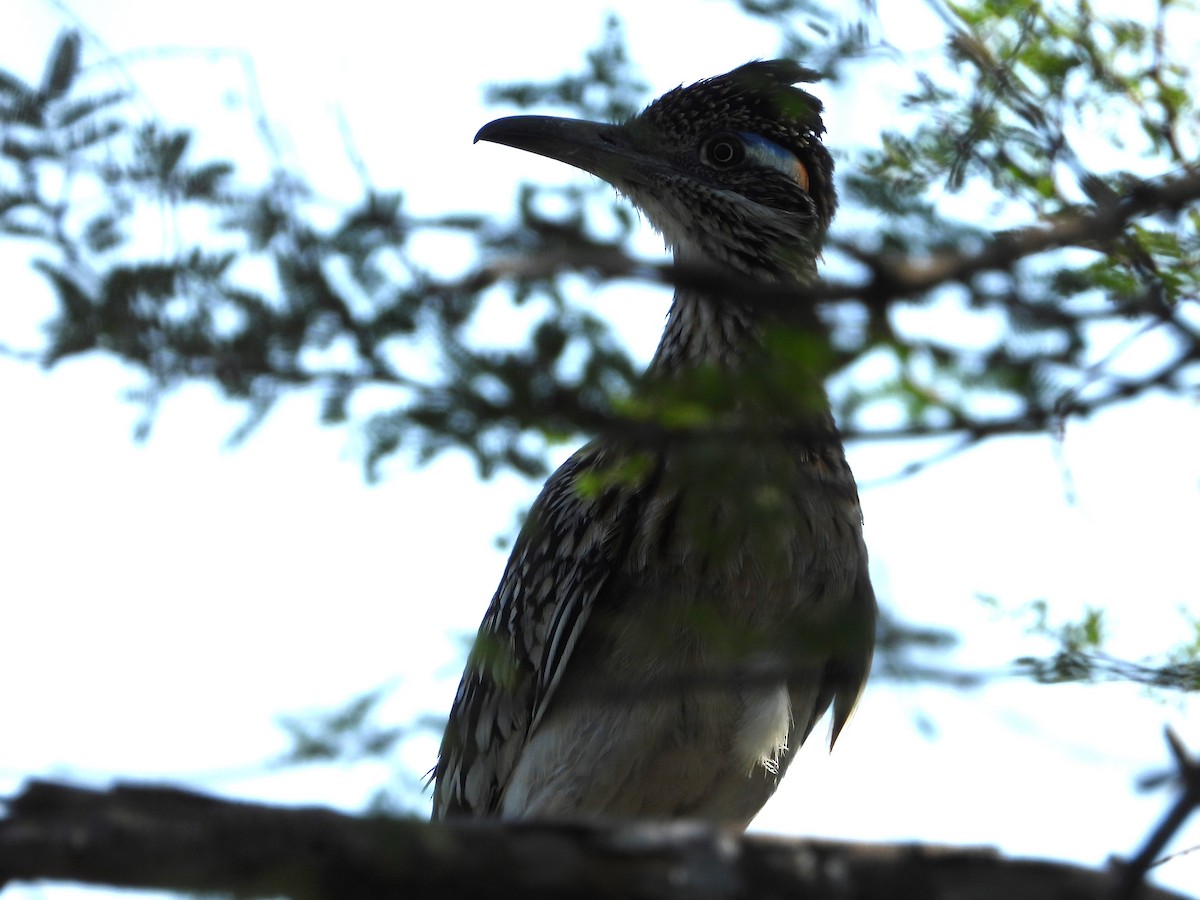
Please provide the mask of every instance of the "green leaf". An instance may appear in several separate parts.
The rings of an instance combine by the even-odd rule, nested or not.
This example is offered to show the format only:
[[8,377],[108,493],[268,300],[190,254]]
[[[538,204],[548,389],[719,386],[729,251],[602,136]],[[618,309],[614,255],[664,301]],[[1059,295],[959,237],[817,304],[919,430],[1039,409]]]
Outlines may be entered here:
[[64,31],[59,36],[49,58],[42,81],[41,94],[48,99],[57,99],[66,93],[73,83],[78,72],[81,43],[79,33],[72,31]]
[[186,150],[190,141],[190,136],[189,132],[179,131],[166,139],[159,145],[159,161],[161,177],[165,180],[174,172]]
[[115,106],[123,102],[129,97],[125,91],[110,91],[110,92],[87,97],[63,104],[57,108],[53,120],[60,127],[68,126],[87,118],[94,116],[98,112]]
[[7,95],[13,98],[19,103],[31,97],[35,92],[33,88],[17,76],[0,68],[0,95]]
[[234,168],[231,163],[220,161],[204,165],[190,171],[186,175],[184,181],[183,195],[189,199],[202,200],[216,200],[220,183],[233,174]]
[[116,217],[106,213],[91,219],[85,228],[83,235],[83,239],[87,247],[94,253],[101,253],[112,249],[123,243],[124,237]]
[[97,123],[88,122],[72,128],[65,142],[65,151],[69,153],[108,142],[125,130],[125,125],[118,121],[109,120]]

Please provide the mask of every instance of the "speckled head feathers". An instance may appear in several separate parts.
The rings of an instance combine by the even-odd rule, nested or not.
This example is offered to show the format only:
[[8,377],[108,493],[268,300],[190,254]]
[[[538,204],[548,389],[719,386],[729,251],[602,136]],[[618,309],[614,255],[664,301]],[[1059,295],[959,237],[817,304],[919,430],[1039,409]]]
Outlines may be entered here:
[[837,207],[833,182],[833,161],[820,139],[826,130],[821,115],[823,106],[819,98],[794,85],[821,80],[820,73],[789,60],[751,61],[725,74],[673,89],[649,105],[637,118],[684,144],[693,143],[714,129],[726,129],[757,134],[791,151],[805,164],[810,180],[810,192],[821,217],[827,225]]
[[620,125],[538,116],[507,117],[486,124],[475,139],[504,144],[568,163],[607,180],[637,206],[679,257],[696,258],[759,278],[811,279],[816,273],[816,260],[836,206],[832,159],[822,142],[821,101],[794,84],[817,80],[817,73],[789,60],[753,61],[730,72],[669,91],[630,120]]

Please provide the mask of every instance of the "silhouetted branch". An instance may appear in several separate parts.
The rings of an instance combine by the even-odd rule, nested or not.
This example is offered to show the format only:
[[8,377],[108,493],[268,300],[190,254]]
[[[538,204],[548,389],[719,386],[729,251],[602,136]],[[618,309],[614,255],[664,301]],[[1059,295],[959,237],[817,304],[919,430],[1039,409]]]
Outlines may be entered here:
[[1177,775],[1182,791],[1177,799],[1135,857],[1121,868],[1119,896],[1120,900],[1135,900],[1147,872],[1157,863],[1159,856],[1190,815],[1200,808],[1200,757],[1192,758],[1178,736],[1168,727],[1165,734],[1178,771]]
[[1175,213],[1200,199],[1200,168],[1158,178],[1131,182],[1123,195],[1071,215],[1061,216],[1047,224],[999,233],[976,250],[941,254],[924,259],[906,259],[884,254],[862,252],[844,243],[837,245],[872,270],[869,278],[860,281],[823,280],[803,287],[766,282],[748,284],[746,278],[732,278],[727,271],[705,266],[652,262],[631,257],[614,245],[579,246],[555,252],[499,259],[484,265],[462,279],[431,288],[432,295],[477,292],[507,279],[550,279],[569,272],[585,271],[604,278],[638,278],[676,287],[701,287],[719,292],[734,288],[758,302],[793,305],[799,293],[813,302],[856,300],[878,306],[898,298],[915,296],[947,284],[960,283],[987,271],[1010,271],[1018,261],[1046,252],[1071,246],[1099,250],[1119,237],[1131,222],[1142,216]]
[[[217,892],[238,897],[346,898],[386,900],[470,896],[537,898],[760,898],[770,896],[858,900],[913,898],[1013,898],[1045,900],[1103,896],[1113,891],[1116,875],[1053,862],[1006,859],[990,849],[857,844],[741,835],[690,824],[641,824],[613,829],[576,824],[502,823],[482,820],[446,825],[380,817],[362,818],[317,808],[283,808],[224,800],[181,790],[126,785],[99,791],[35,781],[8,804],[8,816],[0,821],[0,886],[19,880],[48,880],[195,892]],[[1179,894],[1147,887],[1139,896],[1147,900],[1182,900]]]

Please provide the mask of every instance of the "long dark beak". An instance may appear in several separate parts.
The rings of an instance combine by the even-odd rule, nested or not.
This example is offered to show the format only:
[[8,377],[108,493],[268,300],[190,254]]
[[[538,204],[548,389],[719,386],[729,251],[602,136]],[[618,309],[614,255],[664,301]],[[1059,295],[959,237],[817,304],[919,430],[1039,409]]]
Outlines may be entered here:
[[595,175],[617,186],[646,183],[652,174],[663,170],[663,163],[635,147],[631,130],[626,126],[542,116],[515,116],[494,120],[481,128],[473,140],[502,144],[566,163]]

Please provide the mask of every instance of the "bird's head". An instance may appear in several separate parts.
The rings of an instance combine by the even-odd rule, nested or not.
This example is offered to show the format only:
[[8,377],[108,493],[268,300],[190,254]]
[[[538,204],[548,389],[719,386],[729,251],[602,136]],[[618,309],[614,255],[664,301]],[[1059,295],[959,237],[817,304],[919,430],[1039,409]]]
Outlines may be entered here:
[[751,62],[725,74],[669,91],[628,122],[615,125],[542,116],[516,116],[492,121],[480,130],[475,139],[508,145],[570,164],[610,182],[639,208],[681,258],[724,265],[757,278],[812,278],[816,259],[836,205],[832,158],[819,139],[824,131],[820,101],[794,84],[818,79],[817,73],[787,60]]

